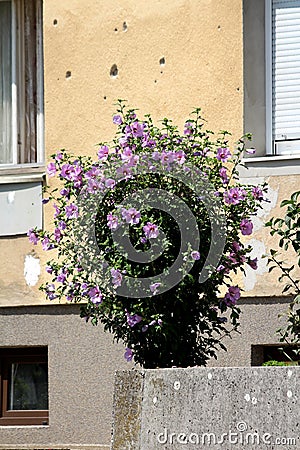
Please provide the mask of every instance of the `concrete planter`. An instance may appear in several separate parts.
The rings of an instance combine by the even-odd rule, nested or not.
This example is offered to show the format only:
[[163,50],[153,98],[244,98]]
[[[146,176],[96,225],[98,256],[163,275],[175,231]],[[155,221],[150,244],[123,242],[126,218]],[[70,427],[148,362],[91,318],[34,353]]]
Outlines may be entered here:
[[116,373],[115,382],[113,424],[112,450],[199,449],[261,449],[300,449],[299,426],[300,367],[207,368],[196,367],[190,368],[121,371]]

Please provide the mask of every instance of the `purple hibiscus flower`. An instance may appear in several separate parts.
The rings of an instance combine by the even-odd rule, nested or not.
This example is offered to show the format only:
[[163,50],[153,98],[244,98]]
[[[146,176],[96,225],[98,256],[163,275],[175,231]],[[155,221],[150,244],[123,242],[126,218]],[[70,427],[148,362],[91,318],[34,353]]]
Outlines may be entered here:
[[91,179],[95,179],[99,177],[101,174],[101,170],[97,167],[93,166],[91,169],[86,172],[84,176],[87,180]]
[[55,228],[54,233],[54,237],[55,241],[59,243],[61,239],[62,235],[61,230],[60,228]]
[[68,198],[70,194],[70,190],[65,188],[64,188],[60,190],[60,194],[63,196]]
[[200,260],[201,255],[200,255],[199,251],[192,251],[191,254],[192,259],[196,261],[196,260]]
[[79,214],[78,207],[74,204],[73,203],[65,207],[66,218],[67,217],[69,219],[73,219],[78,218]]
[[242,219],[241,223],[240,224],[240,228],[243,236],[244,235],[250,235],[252,233],[253,229],[253,223],[250,221],[246,219]]
[[124,357],[128,363],[129,362],[133,359],[133,352],[130,348],[126,348],[124,355]]
[[253,259],[249,259],[247,262],[250,267],[254,270],[257,270],[258,266],[258,259],[257,257]]
[[128,223],[132,225],[137,224],[139,223],[141,215],[141,213],[134,208],[130,208],[127,210],[124,208],[122,208],[122,218]]
[[240,297],[240,290],[238,286],[231,286],[228,288],[228,292],[225,294],[224,301],[227,306],[235,305],[237,301]]
[[156,238],[158,237],[159,233],[159,231],[158,226],[150,222],[146,222],[148,223],[144,226],[143,225],[143,230],[147,239]]
[[219,161],[224,162],[225,162],[231,157],[231,153],[229,149],[227,148],[218,148],[216,157]]
[[112,283],[114,287],[115,288],[121,286],[123,276],[122,276],[121,272],[117,269],[111,269]]
[[106,145],[102,145],[104,146],[101,146],[97,153],[99,161],[100,160],[107,160],[109,153],[109,149]]
[[58,225],[58,228],[63,231],[64,230],[66,229],[66,223],[64,221],[60,221]]
[[34,231],[32,227],[31,230],[30,228],[27,234],[29,241],[35,245],[37,245],[37,244],[39,240],[38,236],[37,235]]
[[167,151],[163,151],[161,154],[161,163],[164,165],[169,165],[174,162],[175,158],[175,154],[171,151],[165,152]]
[[50,266],[46,266],[45,269],[46,272],[50,274],[54,273],[53,272],[53,268]]
[[161,286],[161,283],[157,282],[152,284],[151,284],[149,288],[150,288],[150,290],[153,295],[157,295],[159,287]]
[[263,200],[263,194],[262,190],[258,187],[256,186],[257,187],[253,187],[252,192],[253,197],[258,200]]
[[221,167],[219,171],[220,176],[223,184],[228,184],[229,180],[227,174],[227,169],[225,167]]
[[238,204],[246,198],[246,191],[237,187],[233,188],[232,188],[224,194],[225,203],[230,204],[236,205]]
[[178,150],[180,151],[175,152],[175,160],[176,160],[178,164],[182,165],[185,161],[186,160],[186,156],[183,150]]
[[130,125],[126,126],[125,130],[126,134],[132,134],[132,136],[136,138],[141,137],[143,137],[144,130],[145,128],[145,124],[141,123],[140,124],[137,120]]
[[103,299],[103,295],[99,287],[100,286],[97,286],[92,288],[88,291],[88,295],[90,298],[91,302],[97,305],[101,303],[102,303]]
[[69,181],[73,181],[76,185],[76,183],[81,183],[82,179],[82,168],[78,165],[79,164],[75,162],[72,164],[63,164],[61,172],[61,176]]
[[47,174],[50,176],[48,177],[53,177],[56,173],[57,172],[56,165],[56,164],[52,162],[48,164],[47,169]]
[[62,269],[60,273],[58,275],[56,279],[56,281],[61,283],[65,283],[67,277],[67,273],[68,273],[66,269]]
[[135,314],[131,315],[126,309],[126,319],[128,324],[131,328],[135,326],[137,324],[142,321],[142,317],[137,314]]
[[51,244],[49,239],[50,238],[46,237],[42,240],[42,248],[45,252],[46,251],[50,250],[54,248],[54,244]]
[[117,125],[121,125],[123,122],[122,117],[119,115],[114,115],[113,118],[113,123]]
[[124,164],[123,166],[118,167],[116,171],[118,175],[120,175],[126,179],[131,178],[132,176],[132,166],[128,164]]
[[127,161],[132,157],[133,153],[131,149],[132,148],[126,147],[122,153],[120,155],[122,160]]
[[55,160],[58,161],[62,161],[63,157],[63,154],[60,152],[58,152],[55,157]]
[[193,123],[191,122],[186,122],[184,126],[184,135],[190,136],[191,135],[192,135],[194,130],[193,129]]
[[48,284],[46,288],[46,294],[50,301],[51,300],[55,300],[53,299],[57,298],[57,295],[55,293],[55,285],[53,284]]
[[105,187],[110,188],[108,189],[113,189],[115,187],[116,183],[114,179],[110,178],[109,178],[105,180]]
[[88,180],[87,189],[86,187],[87,192],[91,194],[95,194],[101,190],[102,188],[102,184],[97,181],[96,179],[92,178]]
[[59,215],[61,211],[60,210],[56,204],[53,204],[53,208],[55,209],[54,218],[55,218]]
[[118,227],[119,226],[118,217],[114,215],[110,212],[107,216],[107,226],[112,230],[116,230]]

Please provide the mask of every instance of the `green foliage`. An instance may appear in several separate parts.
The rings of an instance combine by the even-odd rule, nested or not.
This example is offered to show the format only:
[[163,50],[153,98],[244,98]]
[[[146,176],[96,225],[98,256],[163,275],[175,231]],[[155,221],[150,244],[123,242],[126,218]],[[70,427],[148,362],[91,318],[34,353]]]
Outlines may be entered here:
[[286,366],[290,364],[281,361],[271,360],[269,361],[268,361],[262,364],[262,366]]
[[[291,264],[285,261],[279,251],[272,249],[270,251],[270,257],[268,258],[269,270],[270,272],[275,269],[279,269],[281,273],[278,279],[281,282],[286,282],[282,292],[289,295],[293,298],[285,315],[287,319],[287,326],[276,331],[280,334],[280,341],[298,345],[300,341],[300,281],[299,277],[300,257],[300,190],[291,195],[291,198],[281,202],[281,208],[286,207],[286,212],[284,218],[273,218],[265,224],[270,228],[270,235],[278,237],[278,244],[281,249],[285,251],[290,250],[295,254],[295,262]],[[296,352],[299,354],[299,350]]]

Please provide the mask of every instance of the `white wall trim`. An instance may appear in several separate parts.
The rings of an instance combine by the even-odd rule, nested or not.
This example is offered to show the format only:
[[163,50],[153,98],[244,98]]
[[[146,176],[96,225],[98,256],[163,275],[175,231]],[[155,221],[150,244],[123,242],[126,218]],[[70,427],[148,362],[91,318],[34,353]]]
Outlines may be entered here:
[[272,119],[273,115],[272,108],[272,0],[265,0],[265,79],[266,101],[266,155],[273,155],[273,134]]
[[260,177],[277,176],[300,175],[300,159],[298,154],[298,157],[288,156],[271,156],[248,158],[243,158],[241,162],[245,165],[245,167],[241,166],[237,167],[242,178],[247,177]]

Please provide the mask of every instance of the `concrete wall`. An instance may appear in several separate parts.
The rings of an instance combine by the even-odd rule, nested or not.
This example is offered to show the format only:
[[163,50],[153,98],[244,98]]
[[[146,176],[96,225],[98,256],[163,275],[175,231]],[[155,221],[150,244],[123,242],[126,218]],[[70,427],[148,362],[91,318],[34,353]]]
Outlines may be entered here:
[[283,367],[272,368],[262,367],[258,368],[214,368],[162,369],[128,372],[118,372],[116,377],[114,401],[114,429],[113,450],[200,449],[238,449],[261,450],[275,448],[295,449],[300,447],[299,432],[299,407],[300,367],[289,368]]
[[122,346],[113,344],[112,338],[108,333],[104,333],[101,326],[94,327],[79,318],[78,306],[60,306],[50,307],[35,307],[5,308],[0,309],[0,347],[21,346],[48,346],[49,394],[49,426],[0,426],[0,449],[37,448],[63,448],[73,449],[85,447],[99,449],[109,448],[111,429],[112,398],[114,373],[117,368],[127,368],[131,365],[126,363],[123,357],[124,350]]

